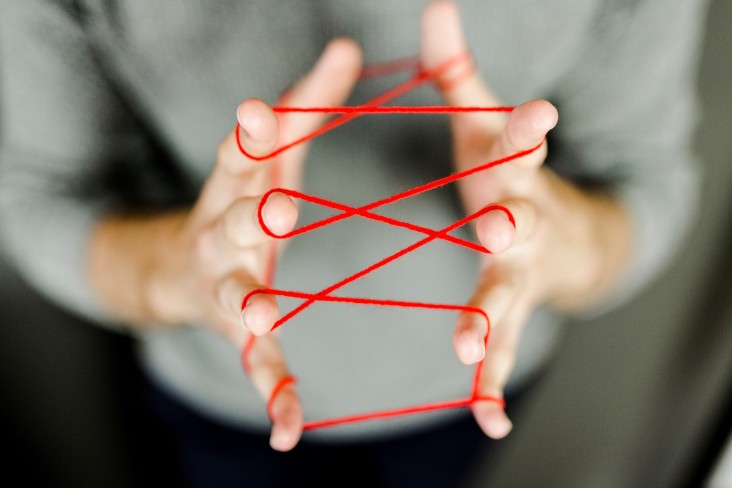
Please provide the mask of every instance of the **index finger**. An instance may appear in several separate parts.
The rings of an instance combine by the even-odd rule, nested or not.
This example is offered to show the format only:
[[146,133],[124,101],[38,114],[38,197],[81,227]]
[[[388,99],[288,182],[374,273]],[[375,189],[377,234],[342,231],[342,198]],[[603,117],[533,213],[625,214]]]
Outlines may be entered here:
[[280,131],[278,118],[272,108],[262,100],[252,98],[245,101],[237,107],[237,125],[221,143],[217,156],[217,166],[226,172],[227,176],[237,176],[262,166],[262,161],[248,157],[246,153],[250,154],[256,158],[270,153],[277,143]]
[[256,99],[248,99],[239,106],[237,112],[238,121],[235,129],[230,132],[218,147],[214,170],[206,182],[196,209],[196,218],[201,221],[209,221],[224,212],[234,200],[240,197],[264,193],[269,184],[269,165],[267,161],[259,162],[248,157],[239,150],[238,143],[254,154],[268,154],[278,141],[280,131],[278,120],[273,110],[263,101]]

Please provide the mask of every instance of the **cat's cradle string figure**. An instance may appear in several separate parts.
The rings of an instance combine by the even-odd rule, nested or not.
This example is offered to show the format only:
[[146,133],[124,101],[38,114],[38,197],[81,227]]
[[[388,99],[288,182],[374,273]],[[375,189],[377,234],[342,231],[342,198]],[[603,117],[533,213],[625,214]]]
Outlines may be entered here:
[[[528,155],[539,149],[543,142],[535,147],[478,165],[373,202],[359,208],[279,186],[279,171],[277,165],[273,165],[273,187],[260,200],[257,214],[260,226],[266,234],[275,239],[284,239],[304,234],[352,217],[359,217],[412,231],[422,237],[412,244],[329,286],[317,293],[308,293],[272,288],[272,284],[276,257],[275,240],[270,244],[266,288],[250,291],[242,300],[241,309],[243,313],[249,298],[260,293],[302,300],[300,304],[277,320],[271,330],[283,325],[316,302],[344,303],[358,305],[453,311],[478,315],[486,322],[484,341],[486,351],[490,337],[490,319],[487,311],[472,306],[444,303],[433,303],[392,299],[337,296],[332,293],[438,239],[475,252],[489,254],[489,250],[478,244],[450,234],[490,211],[501,210],[515,228],[516,223],[510,211],[501,205],[489,205],[462,218],[442,229],[436,230],[382,215],[375,211],[380,208],[436,189]],[[302,107],[274,106],[276,113],[323,113],[340,115],[318,129],[281,145],[263,156],[256,156],[246,152],[238,136],[236,140],[239,151],[248,158],[258,161],[273,160],[282,153],[363,115],[456,113],[475,112],[512,112],[513,106],[488,107],[470,106],[385,106],[384,104],[428,82],[434,82],[442,89],[453,88],[474,71],[471,55],[463,52],[431,70],[422,70],[416,58],[406,58],[368,66],[362,71],[361,79],[369,79],[410,69],[414,73],[408,80],[397,85],[360,106],[344,107]],[[469,395],[464,398],[304,422],[304,431],[376,419],[394,417],[438,410],[468,407],[477,402],[493,402],[504,408],[503,398],[479,394],[479,387],[485,358],[476,364]],[[279,191],[292,198],[338,211],[335,215],[302,226],[282,235],[274,234],[262,218],[262,209],[272,194]],[[284,387],[297,381],[289,375],[281,379],[271,391],[267,405],[268,415],[272,418],[272,405]],[[242,350],[241,358],[244,371],[250,370],[248,357],[256,339],[251,333]],[[449,71],[458,73],[446,81],[442,75]]]

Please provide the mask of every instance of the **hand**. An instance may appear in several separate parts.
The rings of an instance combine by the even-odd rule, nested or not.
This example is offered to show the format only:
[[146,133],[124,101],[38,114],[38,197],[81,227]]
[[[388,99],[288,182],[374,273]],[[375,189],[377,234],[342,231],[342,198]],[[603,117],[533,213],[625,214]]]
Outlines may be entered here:
[[[476,220],[475,229],[480,243],[494,254],[482,257],[480,278],[469,304],[483,309],[490,316],[492,329],[487,352],[484,346],[485,324],[469,314],[459,315],[453,338],[456,354],[464,364],[474,364],[485,358],[479,390],[481,395],[501,396],[514,366],[516,350],[524,323],[539,304],[549,303],[565,310],[575,310],[592,304],[609,288],[627,259],[631,240],[628,219],[618,204],[608,197],[585,193],[542,166],[547,153],[545,136],[558,122],[558,111],[546,100],[535,100],[519,106],[507,116],[495,113],[458,113],[451,117],[455,163],[459,171],[541,145],[535,152],[506,164],[472,176],[460,182],[460,188],[467,212],[471,214],[491,203],[503,205],[514,215],[515,228],[502,211],[488,212]],[[428,5],[423,17],[423,65],[428,69],[467,51],[456,7],[449,1],[438,1]],[[438,82],[448,105],[497,106],[501,105],[474,70],[467,78],[464,65],[444,74]],[[502,409],[493,402],[476,402],[473,407],[474,416],[485,433],[494,438],[503,438],[513,426]]]
[[[274,334],[267,335],[278,317],[277,301],[272,295],[256,294],[250,298],[244,310],[240,309],[243,296],[256,289],[264,288],[274,244],[259,225],[257,213],[262,195],[274,185],[295,188],[299,181],[307,145],[302,144],[271,159],[255,161],[244,156],[237,147],[235,129],[219,146],[215,166],[193,208],[173,214],[153,217],[113,217],[102,223],[92,239],[92,276],[97,288],[113,309],[130,323],[187,324],[205,324],[230,339],[237,348],[242,349],[249,333],[260,336],[248,354],[249,375],[265,400],[287,372],[284,357]],[[285,94],[282,103],[298,106],[325,106],[343,104],[360,74],[361,52],[352,41],[341,39],[330,43],[312,70]],[[281,115],[260,100],[248,99],[237,108],[239,138],[245,150],[255,158],[268,154],[277,144],[292,141],[316,129],[325,120],[322,114]],[[270,442],[273,448],[284,451],[293,448],[302,434],[303,416],[301,405],[293,385],[289,383],[277,396],[271,410],[273,426]],[[262,210],[262,216],[269,229],[279,235],[293,230],[297,219],[297,207],[287,195],[276,193],[269,197]],[[119,290],[137,290],[127,298]]]

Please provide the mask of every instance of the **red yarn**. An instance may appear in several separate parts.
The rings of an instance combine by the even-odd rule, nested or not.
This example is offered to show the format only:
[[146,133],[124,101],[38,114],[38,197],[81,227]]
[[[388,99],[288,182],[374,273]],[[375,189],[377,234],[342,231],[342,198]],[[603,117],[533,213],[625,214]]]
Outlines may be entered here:
[[469,107],[457,106],[386,106],[364,106],[346,107],[343,106],[339,107],[273,107],[273,111],[277,113],[325,113],[348,114],[397,114],[444,113],[481,112],[511,112],[514,107],[481,107],[473,106]]
[[416,72],[419,70],[420,60],[418,56],[411,56],[409,57],[401,58],[365,66],[361,71],[359,78],[359,80],[366,80],[380,77],[403,71],[412,70]]
[[[332,296],[333,292],[410,253],[436,240],[441,240],[482,253],[491,252],[479,244],[449,235],[455,230],[493,210],[503,211],[515,228],[515,220],[509,210],[499,205],[487,206],[438,231],[374,213],[374,209],[430,191],[469,176],[533,153],[541,147],[543,142],[537,146],[433,181],[360,207],[354,207],[286,188],[273,188],[264,195],[259,204],[258,215],[260,226],[271,237],[281,239],[300,235],[355,216],[410,230],[425,236],[420,240],[316,293],[308,293],[275,289],[271,287],[275,261],[274,241],[270,249],[267,282],[269,287],[250,292],[242,300],[242,310],[253,295],[262,293],[304,300],[301,304],[275,322],[273,330],[281,326],[317,301],[404,308],[445,310],[478,314],[485,320],[487,328],[484,343],[487,351],[490,332],[490,321],[486,312],[478,307],[463,305],[354,297]],[[411,114],[477,112],[510,112],[514,107],[382,106],[387,102],[410,91],[428,81],[436,81],[442,87],[452,88],[473,72],[472,60],[466,52],[430,70],[421,70],[417,58],[406,58],[367,67],[362,72],[360,79],[368,79],[410,69],[416,71],[411,78],[360,106],[352,107],[297,107],[277,106],[272,109],[279,113],[329,113],[341,115],[308,134],[282,145],[264,156],[253,156],[246,151],[237,136],[237,145],[242,154],[256,161],[272,159],[298,144],[306,142],[364,114]],[[263,207],[273,192],[281,192],[291,197],[339,211],[336,215],[308,224],[282,235],[276,235],[266,226],[262,214]],[[484,357],[476,366],[469,397],[455,400],[307,422],[304,426],[304,431],[344,424],[438,410],[466,407],[482,401],[494,402],[504,408],[503,398],[478,395]],[[272,406],[283,387],[295,381],[293,377],[285,376],[273,389],[267,404],[268,415],[273,419]],[[248,356],[256,338],[251,334],[242,351],[242,363],[246,372],[250,370]],[[442,74],[464,62],[459,77],[448,80],[441,79]],[[273,165],[273,187],[279,179],[278,165]]]
[[[366,102],[363,106],[376,106],[381,105],[414,89],[438,76],[458,63],[471,58],[467,52],[444,62],[432,70],[423,70],[418,68],[413,77]],[[242,145],[238,136],[240,127],[237,123],[235,128],[237,136],[236,140],[239,151],[250,159],[257,161],[262,161],[270,159],[293,147],[317,137],[355,118],[358,114],[345,114],[330,121],[312,132],[293,141],[286,143],[269,153],[261,156],[250,154]]]
[[[354,274],[349,276],[306,299],[306,301],[276,321],[271,330],[276,329],[311,305],[316,301],[338,301],[329,299],[327,295],[406,255],[427,244],[463,226],[469,222],[492,210],[499,210],[504,212],[515,227],[515,220],[509,210],[499,205],[492,205],[483,208],[476,212],[457,221],[444,229],[437,231],[426,230],[430,235],[411,245],[406,247]],[[438,308],[448,310],[457,310],[458,306],[446,304],[435,304],[432,308]],[[262,293],[262,289],[249,292],[242,300],[242,311],[249,298],[255,294]],[[362,299],[368,304],[379,305],[384,300]],[[326,225],[327,219],[317,223],[317,228]],[[280,290],[271,290],[270,294],[284,293]],[[260,223],[264,224],[261,214],[261,201],[259,210],[260,218]],[[267,230],[266,225],[262,227]]]
[[274,418],[273,408],[274,402],[277,396],[286,385],[296,383],[296,378],[288,375],[281,379],[276,385],[273,390],[267,403],[267,413],[271,420],[275,419]]

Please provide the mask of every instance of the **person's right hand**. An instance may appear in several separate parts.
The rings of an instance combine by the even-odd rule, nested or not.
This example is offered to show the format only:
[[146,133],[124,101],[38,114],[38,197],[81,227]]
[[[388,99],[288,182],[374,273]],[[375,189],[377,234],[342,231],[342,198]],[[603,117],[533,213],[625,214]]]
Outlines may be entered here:
[[[231,340],[239,348],[244,346],[249,332],[259,337],[248,354],[249,374],[257,389],[266,400],[278,382],[288,374],[282,352],[274,335],[268,333],[279,316],[277,303],[273,295],[254,294],[241,312],[242,298],[252,290],[264,288],[272,249],[272,238],[266,235],[258,221],[257,212],[262,195],[274,185],[292,188],[297,186],[306,150],[302,144],[273,158],[258,162],[246,157],[236,148],[236,131],[232,131],[220,145],[215,166],[193,208],[181,216],[172,230],[169,247],[152,268],[149,291],[150,305],[156,318],[163,323],[199,323],[208,325]],[[280,103],[293,106],[329,106],[343,104],[360,74],[361,52],[354,42],[339,38],[329,44],[312,70],[286,93]],[[281,115],[260,100],[248,99],[237,110],[239,137],[245,150],[256,157],[268,154],[278,144],[287,143],[316,129],[325,120],[322,114]],[[270,443],[274,449],[285,451],[295,446],[302,432],[303,416],[301,405],[293,385],[289,383],[277,396],[271,408],[273,427]],[[273,193],[262,208],[262,217],[271,231],[278,235],[285,234],[294,228],[297,217],[297,207],[289,197],[281,193]]]

